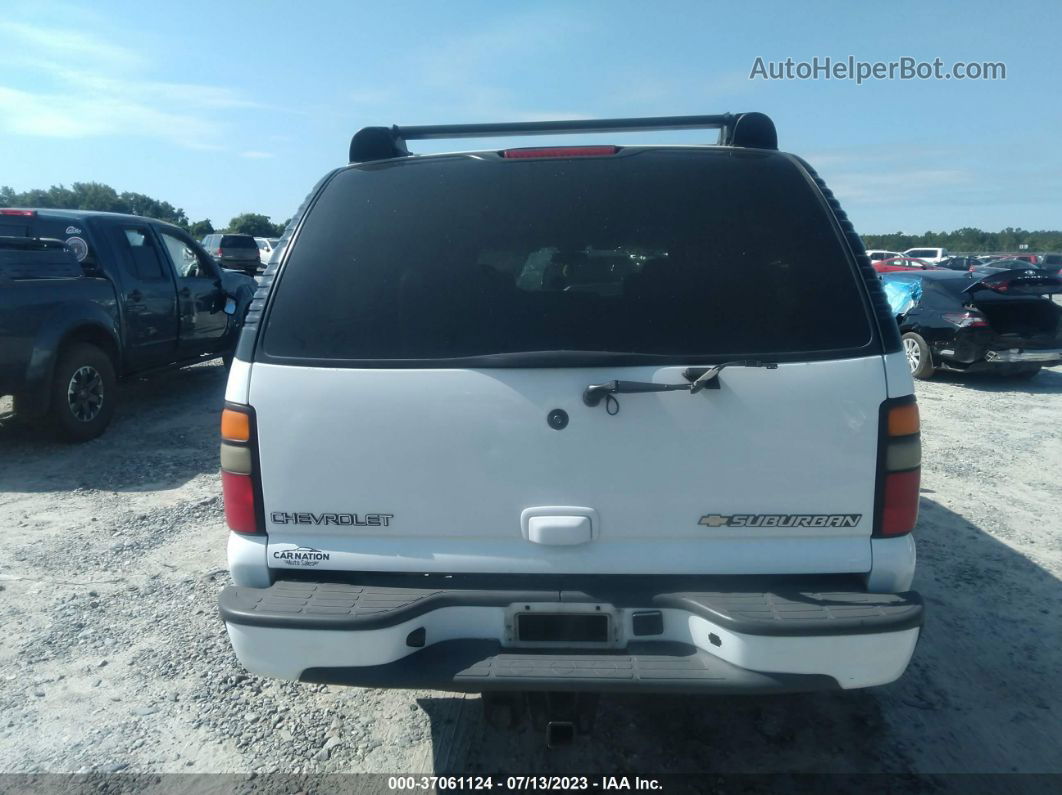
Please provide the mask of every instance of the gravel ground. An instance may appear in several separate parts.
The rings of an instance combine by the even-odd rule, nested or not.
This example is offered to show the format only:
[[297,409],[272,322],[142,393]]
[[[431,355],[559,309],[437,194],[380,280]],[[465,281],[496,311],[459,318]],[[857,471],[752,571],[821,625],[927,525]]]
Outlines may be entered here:
[[765,698],[602,698],[596,733],[561,751],[546,752],[541,736],[528,729],[499,733],[484,725],[477,698],[437,692],[364,690],[276,682],[247,675],[234,658],[215,608],[216,594],[227,579],[218,474],[217,421],[225,373],[219,365],[202,366],[126,386],[116,422],[103,438],[81,446],[65,446],[43,439],[11,418],[9,401],[0,406],[0,772],[509,772],[723,772],[1062,773],[1062,643],[1062,371],[1045,371],[1029,382],[944,375],[917,386],[923,414],[925,458],[917,583],[928,604],[928,624],[909,671],[899,682],[868,692]]

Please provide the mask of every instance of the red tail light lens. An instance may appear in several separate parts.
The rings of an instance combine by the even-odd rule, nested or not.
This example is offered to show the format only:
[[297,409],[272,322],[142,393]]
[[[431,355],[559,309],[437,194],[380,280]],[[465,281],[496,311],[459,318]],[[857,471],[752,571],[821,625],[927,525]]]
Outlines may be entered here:
[[559,147],[525,148],[503,150],[501,154],[504,158],[513,159],[546,158],[590,156],[606,156],[615,154],[619,148],[615,146],[607,145],[601,146]]
[[4,209],[0,209],[0,215],[13,216],[32,217],[36,216],[36,211],[34,210],[2,208]]
[[887,537],[899,536],[910,532],[915,526],[918,514],[920,479],[920,468],[908,471],[886,474],[884,484],[884,499],[880,527],[880,535]]
[[227,524],[232,531],[245,534],[254,534],[258,533],[256,517],[254,486],[251,476],[222,471],[222,479],[225,515]]

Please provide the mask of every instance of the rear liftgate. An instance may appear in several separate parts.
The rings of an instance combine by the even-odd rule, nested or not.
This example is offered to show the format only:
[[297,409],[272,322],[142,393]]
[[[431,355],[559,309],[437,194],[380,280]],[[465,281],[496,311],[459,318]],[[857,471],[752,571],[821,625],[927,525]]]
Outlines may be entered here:
[[[663,118],[602,120],[594,122],[546,122],[458,125],[412,128],[365,128],[351,142],[350,159],[355,162],[406,155],[405,140],[559,134],[616,131],[683,129],[720,129],[720,143],[739,147],[777,149],[777,138],[773,122],[761,113]],[[554,748],[571,742],[576,731],[588,733],[592,730],[598,701],[597,693],[546,692],[542,693],[492,693],[482,695],[486,719],[493,727],[506,728],[516,727],[529,712],[534,728],[545,730],[547,747]],[[535,613],[529,610],[510,615],[514,646],[560,648],[601,648],[609,645],[614,634],[613,617],[606,612]],[[562,149],[506,150],[506,158],[597,155],[612,147],[567,147]],[[622,382],[599,385],[600,397],[589,392],[584,401],[591,406],[608,394],[624,391]]]

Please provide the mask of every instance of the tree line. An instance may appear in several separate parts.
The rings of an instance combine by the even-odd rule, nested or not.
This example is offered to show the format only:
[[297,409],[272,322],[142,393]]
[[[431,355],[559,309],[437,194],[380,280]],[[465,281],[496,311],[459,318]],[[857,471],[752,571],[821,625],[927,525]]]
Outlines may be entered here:
[[215,232],[240,233],[263,237],[278,237],[282,235],[287,222],[273,223],[268,216],[256,213],[243,213],[235,217],[223,229],[216,229],[209,218],[191,222],[184,210],[169,203],[138,193],[126,191],[120,193],[108,185],[96,182],[79,183],[67,187],[59,185],[48,188],[18,192],[7,186],[0,186],[0,207],[22,207],[87,210],[123,213],[159,219],[185,229],[196,239]]
[[[143,194],[126,191],[120,193],[108,185],[96,182],[75,183],[69,188],[61,185],[21,192],[5,186],[0,187],[0,206],[94,210],[124,213],[156,218],[184,228],[197,239],[217,231],[247,234],[263,237],[280,237],[288,221],[273,223],[268,216],[257,213],[243,213],[235,217],[222,229],[215,229],[209,218],[192,222],[183,209]],[[902,233],[862,235],[866,248],[902,251],[910,248],[926,246],[943,247],[955,252],[981,253],[998,252],[1017,252],[1023,244],[1032,252],[1062,252],[1062,231],[1039,230],[1033,231],[1010,227],[997,232],[987,232],[971,226],[952,231],[928,231],[920,235]]]
[[928,231],[920,235],[911,235],[898,232],[891,234],[861,236],[868,249],[882,249],[892,251],[903,251],[907,249],[926,246],[947,248],[951,252],[975,253],[1018,252],[1024,244],[1029,252],[1062,252],[1062,231],[1041,230],[1033,231],[1010,227],[997,232],[987,232],[977,228],[965,227],[949,232],[938,232]]

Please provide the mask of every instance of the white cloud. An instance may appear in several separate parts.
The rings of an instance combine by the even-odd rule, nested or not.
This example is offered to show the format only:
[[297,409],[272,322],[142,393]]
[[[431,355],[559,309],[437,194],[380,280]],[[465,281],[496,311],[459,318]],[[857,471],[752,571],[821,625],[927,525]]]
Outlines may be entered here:
[[220,149],[227,127],[223,119],[216,118],[216,112],[261,107],[232,90],[221,86],[159,81],[143,77],[150,67],[140,53],[99,39],[84,32],[0,21],[0,51],[4,51],[4,61],[36,76],[33,84],[47,87],[28,89],[0,83],[0,130],[23,135],[60,138],[77,138],[112,135],[151,137],[195,149]]
[[0,34],[6,33],[8,37],[17,41],[23,46],[32,48],[38,56],[46,53],[56,57],[74,62],[86,62],[106,65],[116,68],[128,68],[140,66],[144,63],[140,55],[129,49],[104,41],[80,31],[37,26],[8,21],[0,21]]

